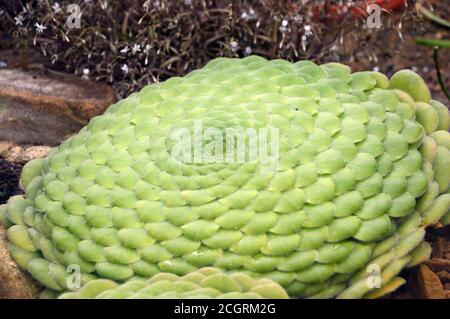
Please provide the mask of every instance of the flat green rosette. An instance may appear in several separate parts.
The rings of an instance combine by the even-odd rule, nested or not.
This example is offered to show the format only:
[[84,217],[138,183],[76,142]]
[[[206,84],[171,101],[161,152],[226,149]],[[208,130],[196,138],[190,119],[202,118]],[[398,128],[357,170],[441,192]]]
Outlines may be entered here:
[[[398,275],[403,268],[413,266],[428,258],[430,250],[423,240],[425,226],[439,222],[449,224],[450,137],[449,132],[450,117],[446,106],[432,99],[423,79],[411,71],[400,71],[390,79],[378,72],[351,72],[349,67],[336,63],[318,65],[310,61],[291,62],[251,56],[243,59],[218,58],[184,77],[172,78],[162,83],[150,85],[109,107],[105,114],[92,119],[86,127],[56,148],[47,158],[30,162],[24,167],[20,183],[26,194],[12,197],[0,209],[0,220],[8,229],[10,251],[17,263],[47,288],[65,296],[88,298],[119,296],[166,297],[203,296],[193,283],[185,285],[185,278],[198,278],[197,269],[214,267],[224,271],[242,273],[258,280],[272,280],[280,284],[291,297],[338,298],[377,297],[395,289],[404,282]],[[240,285],[224,280],[223,285],[233,287],[230,292],[218,290],[208,297],[242,294],[264,295],[264,291],[239,291]],[[240,149],[225,138],[231,128],[244,133]],[[159,283],[144,280],[163,273],[184,283],[178,286],[166,278]],[[84,288],[74,293],[71,284],[75,269]],[[154,285],[165,286],[161,293],[142,293]],[[373,273],[378,275],[380,286],[371,285]]]

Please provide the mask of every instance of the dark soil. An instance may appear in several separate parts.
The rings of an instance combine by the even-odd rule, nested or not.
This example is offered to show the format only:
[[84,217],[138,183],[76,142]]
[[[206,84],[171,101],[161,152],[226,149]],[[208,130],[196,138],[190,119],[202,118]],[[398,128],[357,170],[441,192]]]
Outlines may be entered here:
[[21,170],[23,166],[22,164],[12,163],[6,161],[2,158],[0,158],[0,204],[5,203],[8,199],[8,198],[21,192],[18,186],[20,175]]

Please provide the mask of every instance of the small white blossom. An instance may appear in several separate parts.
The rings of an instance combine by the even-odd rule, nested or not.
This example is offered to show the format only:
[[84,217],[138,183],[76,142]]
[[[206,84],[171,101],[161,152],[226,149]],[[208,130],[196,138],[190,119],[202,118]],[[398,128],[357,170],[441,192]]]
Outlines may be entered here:
[[21,14],[20,14],[14,18],[15,20],[15,24],[18,26],[22,26],[23,24],[24,19],[25,19],[23,15]]
[[125,55],[127,54],[129,50],[128,46],[124,47],[124,48],[120,50],[120,54],[121,53]]
[[282,20],[280,28],[279,28],[282,33],[286,33],[288,30],[288,21],[286,20]]
[[35,24],[36,30],[37,33],[39,34],[43,32],[43,31],[47,29],[47,27],[46,27],[42,24],[40,24],[36,22]]
[[309,25],[305,25],[304,28],[305,35],[308,37],[312,35],[313,34],[311,30],[311,26]]
[[246,21],[251,21],[256,19],[256,14],[254,9],[252,8],[251,8],[247,11],[249,12],[245,11],[241,14],[241,18]]
[[129,69],[127,64],[123,64],[121,68],[121,69],[126,75],[129,71]]
[[84,80],[88,80],[89,79],[89,75],[90,71],[89,68],[83,68],[83,74],[81,78]]
[[100,4],[101,9],[106,10],[108,7],[108,1],[106,0],[105,1],[101,1]]
[[134,44],[132,48],[132,53],[133,55],[141,51],[141,48],[139,44]]
[[247,46],[245,49],[244,53],[247,57],[248,56],[252,54],[252,50],[250,46]]
[[239,47],[238,43],[235,41],[231,41],[230,46],[230,48],[233,53],[237,52],[237,51]]
[[192,5],[192,0],[184,0],[185,5],[190,6]]
[[373,69],[373,71],[378,72],[379,72],[379,67],[378,66],[374,66]]
[[55,14],[60,13],[62,10],[59,4],[60,3],[54,3],[54,5],[52,7]]

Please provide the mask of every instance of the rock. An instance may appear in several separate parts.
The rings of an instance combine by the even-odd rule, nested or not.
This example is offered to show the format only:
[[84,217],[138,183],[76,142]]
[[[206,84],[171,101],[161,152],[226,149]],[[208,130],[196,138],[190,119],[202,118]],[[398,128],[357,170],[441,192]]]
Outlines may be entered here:
[[438,276],[425,265],[420,265],[414,277],[413,289],[415,293],[418,298],[427,299],[446,299],[447,297],[442,284]]
[[19,69],[0,69],[0,140],[23,144],[56,145],[69,136],[77,131],[88,122],[90,118],[103,113],[108,106],[116,101],[116,97],[112,88],[106,85],[82,80],[75,76],[51,71],[46,72],[26,71]]
[[443,271],[448,271],[450,268],[450,260],[448,259],[433,258],[424,262],[430,269],[436,272]]
[[39,287],[35,280],[20,270],[16,263],[12,260],[7,248],[6,232],[4,227],[0,225],[0,295],[0,299],[32,299],[37,298],[39,291]]
[[6,161],[10,162],[19,163],[25,163],[33,159],[45,157],[50,152],[52,148],[49,146],[33,146],[25,147],[16,145],[11,147],[8,151],[4,153],[3,157],[4,157]]
[[6,157],[9,152],[9,151],[14,145],[14,143],[5,141],[0,141],[0,156],[2,157]]

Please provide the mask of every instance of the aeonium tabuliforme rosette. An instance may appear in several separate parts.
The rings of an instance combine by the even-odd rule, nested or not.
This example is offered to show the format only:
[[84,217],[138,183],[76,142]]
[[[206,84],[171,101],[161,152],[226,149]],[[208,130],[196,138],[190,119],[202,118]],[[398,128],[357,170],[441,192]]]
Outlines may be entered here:
[[[291,62],[251,56],[243,59],[216,58],[204,67],[185,76],[150,85],[109,107],[105,114],[92,119],[87,126],[59,146],[46,158],[31,161],[24,167],[20,183],[26,195],[12,197],[0,210],[0,220],[8,228],[9,250],[16,262],[47,288],[64,297],[92,296],[121,296],[121,287],[133,287],[124,296],[132,296],[149,287],[148,297],[157,297],[159,293],[169,296],[185,296],[175,287],[186,287],[189,296],[205,297],[201,281],[184,285],[185,279],[209,275],[212,269],[220,274],[206,281],[218,291],[207,296],[215,298],[231,292],[233,296],[274,296],[252,287],[278,287],[276,296],[283,297],[281,285],[290,297],[343,298],[377,297],[395,289],[405,281],[397,275],[403,268],[414,266],[429,257],[430,246],[424,242],[425,226],[440,222],[450,223],[449,166],[450,157],[449,112],[443,104],[431,99],[429,90],[421,77],[410,70],[399,71],[390,79],[378,72],[351,72],[348,66],[336,63],[317,65],[309,61]],[[68,285],[67,266],[79,267],[82,286],[94,280],[107,292],[86,293]],[[225,280],[223,273],[254,280],[251,286]],[[163,291],[151,288],[161,277],[166,278]],[[370,285],[373,269],[379,275],[379,285]]]

